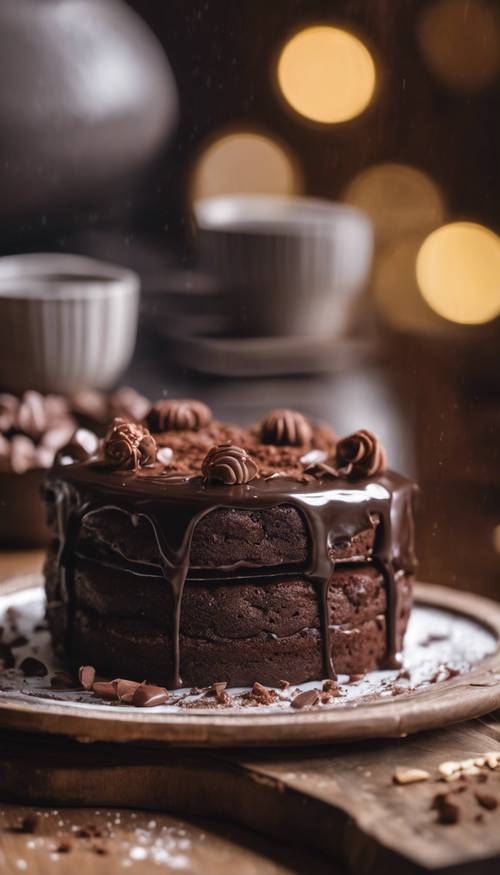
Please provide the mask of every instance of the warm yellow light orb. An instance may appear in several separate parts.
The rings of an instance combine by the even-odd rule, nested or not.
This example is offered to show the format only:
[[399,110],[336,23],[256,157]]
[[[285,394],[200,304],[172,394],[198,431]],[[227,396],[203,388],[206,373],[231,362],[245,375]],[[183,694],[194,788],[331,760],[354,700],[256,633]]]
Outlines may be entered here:
[[212,142],[201,152],[194,169],[191,188],[192,198],[199,198],[215,195],[256,193],[273,194],[292,194],[300,192],[300,174],[297,163],[286,147],[259,133],[242,131],[236,131],[224,135]]
[[356,117],[366,108],[373,96],[376,80],[375,66],[371,54],[360,40],[346,31],[330,26],[315,26],[303,30],[290,39],[283,49],[279,58],[277,73],[279,86],[287,102],[301,115],[316,122],[327,124],[343,122]]
[[416,275],[421,294],[429,306],[441,316],[453,322],[466,325],[485,323],[500,315],[500,238],[492,231],[480,225],[466,222],[455,222],[441,227],[430,234],[420,248],[416,262]]
[[349,184],[344,194],[344,200],[368,213],[374,224],[378,244],[383,244],[406,235],[418,232],[426,233],[443,223],[445,216],[445,209],[442,195],[438,186],[425,172],[413,166],[391,162],[374,165],[361,171]]
[[465,93],[476,93],[491,83],[500,71],[500,10],[495,2],[488,0],[438,0],[423,5],[418,24],[417,34],[422,54],[427,65],[435,75],[453,89]]

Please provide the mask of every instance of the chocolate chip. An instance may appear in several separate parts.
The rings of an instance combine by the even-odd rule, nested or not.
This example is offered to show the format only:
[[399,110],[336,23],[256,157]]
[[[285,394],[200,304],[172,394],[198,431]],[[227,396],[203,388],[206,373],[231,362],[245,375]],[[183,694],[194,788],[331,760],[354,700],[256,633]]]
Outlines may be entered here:
[[457,823],[459,820],[461,815],[461,811],[460,807],[449,799],[449,795],[445,793],[438,793],[434,798],[431,807],[437,809],[437,822],[444,825],[451,825]]
[[26,657],[21,663],[19,667],[25,676],[30,677],[45,677],[48,673],[47,666],[39,660],[33,657]]
[[317,704],[320,698],[320,691],[313,689],[315,690],[308,690],[300,693],[292,700],[291,705],[293,708],[300,709]]
[[91,690],[93,686],[95,680],[96,672],[94,667],[90,665],[83,665],[85,666],[80,666],[78,675],[81,686],[86,690]]
[[132,699],[132,704],[137,707],[154,707],[165,703],[169,697],[168,691],[164,688],[156,686],[144,684],[140,684],[137,688]]
[[474,795],[478,803],[484,808],[488,810],[495,810],[498,806],[498,801],[496,797],[492,794],[481,791],[475,791]]
[[118,696],[116,688],[116,685],[111,682],[94,682],[93,687],[94,696],[95,695],[101,698],[109,700],[117,700]]

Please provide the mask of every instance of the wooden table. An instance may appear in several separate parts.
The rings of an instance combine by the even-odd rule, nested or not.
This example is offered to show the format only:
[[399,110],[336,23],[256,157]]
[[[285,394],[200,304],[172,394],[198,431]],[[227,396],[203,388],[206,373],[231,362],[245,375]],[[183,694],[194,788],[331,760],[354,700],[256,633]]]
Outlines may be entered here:
[[[491,772],[483,785],[475,775],[464,782],[465,790],[452,796],[461,810],[458,824],[439,824],[432,803],[436,794],[459,786],[438,781],[437,765],[446,760],[460,760],[500,748],[500,713],[445,730],[421,734],[397,741],[371,742],[309,750],[194,751],[112,744],[85,744],[59,737],[0,732],[0,796],[7,803],[0,807],[0,871],[118,872],[124,869],[144,871],[157,866],[206,875],[227,869],[229,873],[346,873],[397,875],[427,871],[479,875],[484,872],[498,873],[500,865],[500,807],[489,811],[477,801],[476,793],[486,792],[500,801],[500,770]],[[402,787],[392,783],[396,766],[427,768],[433,780]],[[40,555],[20,555],[17,570],[32,571],[39,567]],[[9,575],[17,562],[9,556],[0,566]],[[1,786],[11,786],[15,774],[15,789],[7,800]],[[36,822],[27,821],[22,832],[22,819],[35,813]],[[18,807],[29,800],[32,806]]]

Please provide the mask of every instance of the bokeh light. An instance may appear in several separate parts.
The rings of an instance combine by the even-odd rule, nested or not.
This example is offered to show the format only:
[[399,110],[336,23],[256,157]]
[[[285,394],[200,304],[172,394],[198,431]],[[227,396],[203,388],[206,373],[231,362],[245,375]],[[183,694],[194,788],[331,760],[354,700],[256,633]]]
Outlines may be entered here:
[[366,211],[374,223],[377,243],[384,245],[396,236],[403,236],[420,231],[427,232],[443,223],[445,216],[445,204],[439,188],[429,175],[412,166],[395,163],[383,163],[368,168],[359,173],[350,183],[345,191],[343,200]]
[[375,66],[370,52],[358,38],[343,30],[329,26],[314,26],[300,31],[286,43],[279,57],[277,72],[279,87],[286,100],[297,113],[313,121],[326,124],[344,122],[359,115],[366,108],[373,96],[376,80]]
[[488,0],[439,0],[433,4],[429,4],[422,10],[418,27],[418,38],[422,54],[427,65],[434,74],[454,90],[470,94],[480,91],[492,81],[500,70],[500,9]]
[[487,322],[500,315],[500,238],[492,231],[480,225],[466,222],[456,222],[441,227],[430,234],[423,243],[417,256],[416,269],[417,280],[422,296],[431,308],[442,317],[456,323],[473,325]]
[[297,161],[287,147],[260,133],[247,131],[235,131],[222,135],[203,149],[197,160],[192,177],[191,194],[193,199],[215,195],[245,193],[286,194],[295,194],[301,192],[301,176]]
[[421,234],[412,234],[392,242],[378,254],[375,263],[373,282],[373,291],[376,307],[383,321],[398,331],[413,333],[433,334],[447,330],[449,324],[434,313],[421,296],[416,279],[415,266],[417,256],[425,236]]

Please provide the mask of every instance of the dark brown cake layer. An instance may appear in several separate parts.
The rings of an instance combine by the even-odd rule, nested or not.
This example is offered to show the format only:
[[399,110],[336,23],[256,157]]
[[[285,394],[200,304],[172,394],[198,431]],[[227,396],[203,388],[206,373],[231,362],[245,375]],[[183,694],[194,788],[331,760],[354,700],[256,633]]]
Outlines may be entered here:
[[[190,554],[190,569],[218,570],[251,567],[303,566],[307,561],[310,551],[310,539],[303,516],[291,505],[278,505],[271,508],[251,511],[239,509],[216,509],[199,521],[193,535]],[[108,510],[94,513],[85,519],[77,544],[78,551],[93,556],[103,547],[130,561],[160,566],[158,546],[151,527],[145,519],[139,519],[134,526],[131,519],[118,511]],[[332,561],[363,561],[371,556],[378,520],[373,519],[373,527],[342,542],[332,544],[329,553]]]
[[[256,680],[276,684],[282,677],[294,683],[319,678],[324,672],[319,588],[304,578],[278,579],[260,577],[230,581],[187,581],[183,599],[180,630],[181,678],[186,685],[206,685],[220,679],[232,684],[251,684]],[[173,643],[169,634],[174,606],[169,589],[160,576],[142,575],[78,559],[75,570],[75,619],[72,639],[76,662],[92,662],[103,673],[144,678],[165,684],[172,669]],[[384,655],[386,636],[385,614],[387,602],[382,576],[371,566],[347,566],[333,574],[329,592],[328,609],[335,666],[339,673],[356,673],[373,669]],[[46,567],[49,601],[48,616],[54,639],[60,643],[64,641],[67,606],[59,589],[55,561],[50,559]],[[411,577],[400,575],[397,582],[398,594],[397,637],[401,644],[411,605]]]

